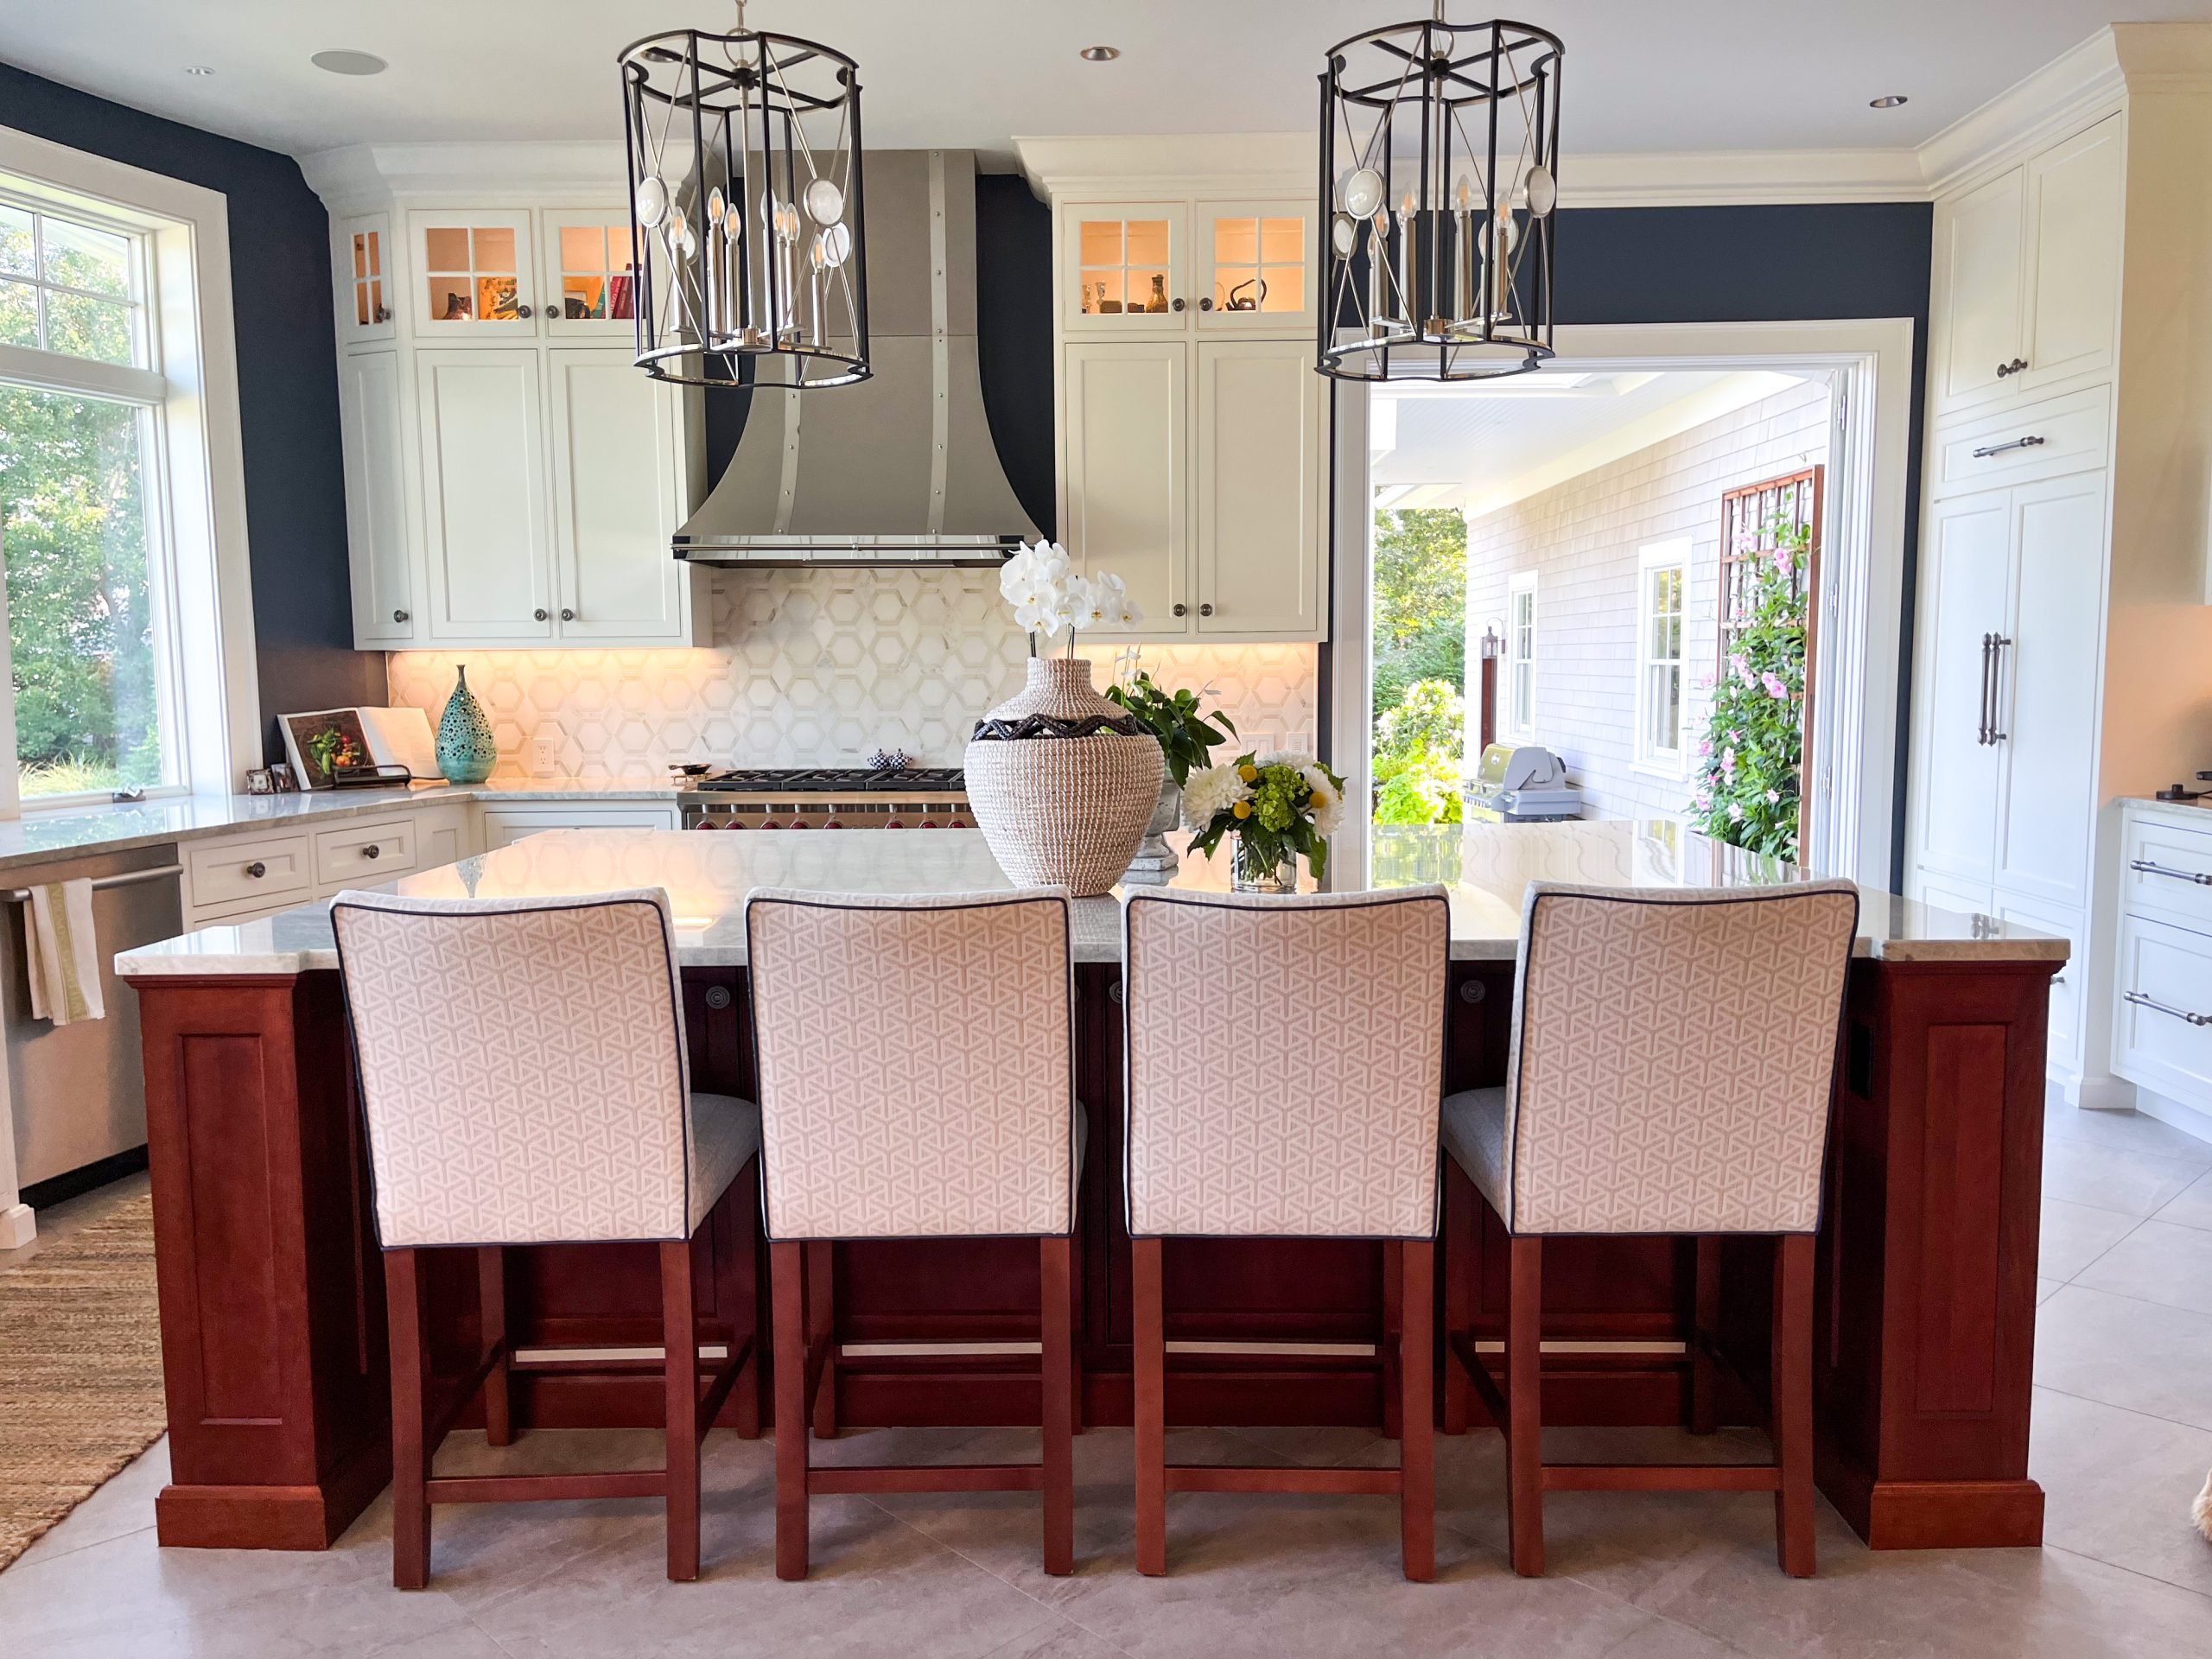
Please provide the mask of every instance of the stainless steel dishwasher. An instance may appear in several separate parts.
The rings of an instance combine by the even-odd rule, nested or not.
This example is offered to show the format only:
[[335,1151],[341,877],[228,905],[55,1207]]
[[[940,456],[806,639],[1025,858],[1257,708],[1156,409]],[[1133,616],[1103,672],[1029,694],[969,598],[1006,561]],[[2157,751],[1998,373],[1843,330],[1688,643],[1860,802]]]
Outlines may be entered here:
[[[144,1145],[146,1139],[143,1077],[137,995],[115,980],[111,959],[120,951],[183,932],[176,846],[162,843],[121,852],[81,855],[0,874],[0,895],[8,914],[0,922],[0,1020],[3,1020],[20,1184],[27,1187]],[[90,877],[106,1018],[57,1027],[30,1014],[25,936],[29,906],[18,897],[34,885]]]

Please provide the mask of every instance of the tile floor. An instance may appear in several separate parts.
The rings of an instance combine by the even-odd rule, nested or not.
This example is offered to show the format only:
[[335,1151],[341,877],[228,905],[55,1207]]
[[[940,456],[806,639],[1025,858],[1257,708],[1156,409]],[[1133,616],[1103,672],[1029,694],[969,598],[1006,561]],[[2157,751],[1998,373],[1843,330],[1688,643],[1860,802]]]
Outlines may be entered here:
[[[1505,1566],[1500,1442],[1493,1433],[1440,1440],[1440,1581],[1420,1587],[1398,1578],[1394,1506],[1387,1500],[1187,1495],[1171,1509],[1172,1576],[1148,1581],[1133,1573],[1126,1431],[1095,1430],[1078,1441],[1079,1573],[1052,1580],[1037,1567],[1034,1499],[998,1496],[817,1500],[811,1580],[783,1586],[772,1573],[772,1460],[766,1444],[710,1436],[702,1582],[673,1586],[662,1579],[658,1509],[638,1502],[439,1511],[433,1589],[409,1596],[388,1589],[389,1509],[379,1501],[332,1552],[309,1555],[157,1550],[150,1502],[168,1473],[159,1444],[0,1575],[0,1651],[54,1658],[377,1654],[430,1659],[805,1654],[1016,1659],[1329,1655],[1703,1656],[2177,1656],[2212,1650],[2212,1550],[2186,1524],[2188,1502],[2212,1466],[2212,1147],[2148,1120],[2056,1109],[2049,1127],[2033,1471],[2049,1492],[2044,1550],[1872,1554],[1823,1507],[1819,1579],[1790,1582],[1773,1567],[1769,1503],[1755,1495],[1554,1496],[1547,1509],[1553,1576],[1522,1582]],[[1179,1433],[1179,1459],[1389,1460],[1395,1449],[1363,1431]],[[539,1468],[657,1459],[658,1436],[538,1433],[501,1455],[458,1435],[446,1456],[456,1470],[510,1458]],[[1033,1455],[1033,1436],[1011,1431],[874,1433],[827,1444],[823,1459]],[[1659,1452],[1669,1433],[1562,1431],[1552,1449],[1563,1457]]]

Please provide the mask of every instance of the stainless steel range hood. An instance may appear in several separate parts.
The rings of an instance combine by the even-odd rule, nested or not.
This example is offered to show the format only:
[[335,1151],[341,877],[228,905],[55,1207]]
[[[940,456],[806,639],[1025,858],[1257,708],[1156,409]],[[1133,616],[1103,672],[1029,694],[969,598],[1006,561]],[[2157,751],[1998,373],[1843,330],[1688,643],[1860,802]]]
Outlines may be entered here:
[[976,334],[975,157],[969,150],[868,151],[866,185],[870,379],[855,385],[800,393],[766,384],[756,385],[740,443],[721,478],[673,539],[676,556],[691,561],[760,565],[995,565],[1039,533],[1010,488],[992,440],[981,395]]

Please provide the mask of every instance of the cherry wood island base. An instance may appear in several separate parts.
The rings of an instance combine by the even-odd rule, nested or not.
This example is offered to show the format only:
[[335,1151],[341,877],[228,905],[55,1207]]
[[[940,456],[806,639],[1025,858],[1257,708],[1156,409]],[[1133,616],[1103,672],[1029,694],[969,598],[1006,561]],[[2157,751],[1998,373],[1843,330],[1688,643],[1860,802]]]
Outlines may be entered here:
[[[2048,982],[2056,961],[1858,961],[1853,968],[1815,1288],[1815,1471],[1820,1489],[1876,1548],[2037,1545],[2044,1495],[2027,1473]],[[172,1478],[156,1503],[163,1545],[311,1549],[328,1547],[391,1478],[385,1300],[337,974],[155,976],[133,978],[141,1001]],[[1166,1414],[1176,1424],[1400,1426],[1384,1357],[1403,1316],[1378,1243],[1167,1241],[1161,1263],[1167,1338],[1216,1346],[1170,1354]],[[1726,1240],[1701,1281],[1695,1240],[1584,1238],[1546,1242],[1541,1395],[1546,1424],[1756,1423],[1764,1408],[1774,1249],[1767,1239]],[[1039,1263],[1033,1240],[840,1243],[816,1427],[1039,1422]],[[658,1261],[653,1245],[561,1245],[507,1251],[505,1318],[513,1427],[662,1425]],[[1089,1111],[1075,1286],[1079,1424],[1131,1422],[1132,1255],[1119,1195],[1122,1069],[1116,967],[1078,964],[1077,1090]],[[741,1182],[709,1220],[698,1294],[702,1343],[773,1351],[755,1192]],[[1447,1160],[1445,1214],[1454,1261],[1474,1260],[1466,1286],[1438,1294],[1437,1339],[1500,1363],[1510,1259],[1502,1227]],[[683,970],[693,1081],[703,1090],[751,1094],[748,1006],[742,968]],[[1503,1082],[1513,989],[1510,961],[1455,962],[1447,1083],[1454,1090]],[[434,1370],[461,1376],[483,1349],[477,1261],[463,1251],[423,1253],[424,1320]],[[1491,1432],[1480,1400],[1440,1363],[1441,1422]],[[759,1433],[727,1402],[717,1421]]]

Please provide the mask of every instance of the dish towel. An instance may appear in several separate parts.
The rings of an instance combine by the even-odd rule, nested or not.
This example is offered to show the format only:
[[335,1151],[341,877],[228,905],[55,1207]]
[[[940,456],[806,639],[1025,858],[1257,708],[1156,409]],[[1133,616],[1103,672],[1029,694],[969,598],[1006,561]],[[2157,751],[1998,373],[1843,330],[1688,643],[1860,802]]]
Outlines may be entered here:
[[31,1013],[35,1018],[46,1019],[56,1026],[105,1017],[90,879],[79,879],[31,887],[27,936]]

